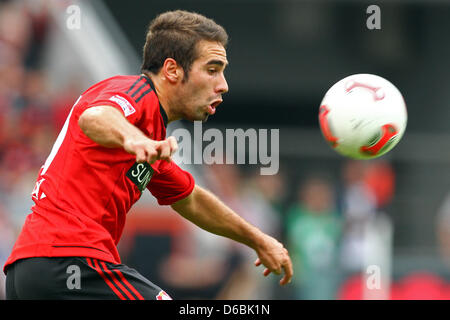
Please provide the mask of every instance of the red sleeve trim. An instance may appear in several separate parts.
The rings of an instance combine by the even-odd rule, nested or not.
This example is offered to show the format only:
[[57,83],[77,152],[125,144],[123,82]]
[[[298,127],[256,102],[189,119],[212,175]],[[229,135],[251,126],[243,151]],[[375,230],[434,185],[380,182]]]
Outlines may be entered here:
[[189,187],[182,193],[175,196],[157,199],[159,205],[170,205],[185,198],[191,194],[195,186],[195,182],[193,176],[189,173],[187,173],[187,174],[189,178]]
[[196,183],[191,183],[191,184],[187,190],[183,193],[173,197],[161,199],[158,199],[158,204],[161,205],[170,205],[185,198],[191,194],[194,188],[195,184]]

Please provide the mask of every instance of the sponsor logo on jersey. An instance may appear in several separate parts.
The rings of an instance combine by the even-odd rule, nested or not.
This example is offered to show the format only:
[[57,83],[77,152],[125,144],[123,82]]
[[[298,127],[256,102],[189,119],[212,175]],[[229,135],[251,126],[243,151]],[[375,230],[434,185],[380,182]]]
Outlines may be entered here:
[[119,95],[113,95],[109,100],[116,102],[122,109],[124,113],[125,117],[126,117],[132,114],[136,111],[129,101],[125,98]]
[[138,188],[141,192],[146,188],[152,177],[154,172],[153,168],[147,163],[136,163],[127,171],[126,175]]

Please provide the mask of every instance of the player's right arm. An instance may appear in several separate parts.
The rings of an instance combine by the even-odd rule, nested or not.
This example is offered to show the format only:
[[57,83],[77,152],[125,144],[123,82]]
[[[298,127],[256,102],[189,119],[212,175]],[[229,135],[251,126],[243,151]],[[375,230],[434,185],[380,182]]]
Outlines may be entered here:
[[122,148],[127,152],[136,156],[136,161],[140,163],[145,162],[152,163],[159,159],[171,161],[171,156],[178,148],[175,137],[170,137],[165,140],[160,141],[156,141],[149,138],[138,128],[129,122],[121,112],[112,106],[96,106],[87,109],[80,115],[78,123],[84,134],[99,145],[110,148]]

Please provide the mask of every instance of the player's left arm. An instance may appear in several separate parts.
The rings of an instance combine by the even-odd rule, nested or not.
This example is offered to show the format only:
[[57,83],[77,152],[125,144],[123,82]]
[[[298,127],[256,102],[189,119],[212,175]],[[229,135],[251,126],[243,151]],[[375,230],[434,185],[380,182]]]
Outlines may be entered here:
[[280,282],[281,286],[289,283],[293,274],[292,262],[287,251],[280,242],[260,230],[246,221],[226,205],[210,192],[196,185],[192,193],[184,199],[172,204],[173,209],[185,218],[202,228],[212,233],[226,237],[244,244],[250,247],[256,251],[258,258],[255,262],[256,267],[262,264],[266,267],[263,273],[266,276],[272,272],[276,274],[280,274],[284,271],[284,275]]

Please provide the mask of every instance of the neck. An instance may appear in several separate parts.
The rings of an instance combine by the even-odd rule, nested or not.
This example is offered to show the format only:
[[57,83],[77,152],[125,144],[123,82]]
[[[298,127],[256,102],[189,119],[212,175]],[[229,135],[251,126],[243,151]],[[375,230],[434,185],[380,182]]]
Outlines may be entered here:
[[158,75],[153,74],[148,72],[142,73],[149,78],[150,78],[154,85],[158,99],[167,116],[168,119],[168,123],[180,119],[176,117],[176,116],[172,111],[171,107],[172,103],[169,97],[171,96],[169,91],[165,84],[163,79]]

